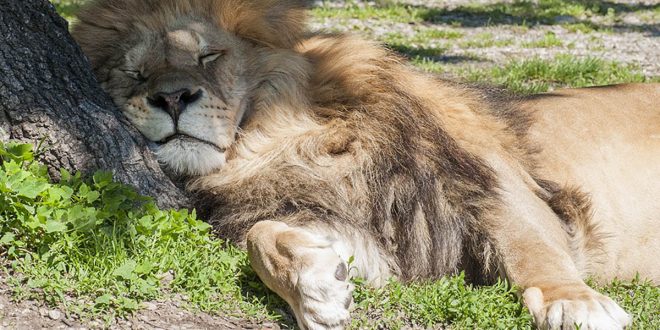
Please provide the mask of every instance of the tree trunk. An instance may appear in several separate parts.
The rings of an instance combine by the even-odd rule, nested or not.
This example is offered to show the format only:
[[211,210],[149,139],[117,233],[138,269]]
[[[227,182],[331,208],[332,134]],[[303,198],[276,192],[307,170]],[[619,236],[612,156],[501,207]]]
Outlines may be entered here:
[[188,200],[183,191],[174,184],[162,171],[143,138],[122,116],[96,81],[89,64],[82,52],[67,31],[67,22],[56,13],[54,8],[47,0],[0,0],[0,130],[0,140],[14,139],[38,144],[44,138],[46,148],[40,159],[49,166],[52,177],[57,181],[59,167],[88,174],[100,169],[112,171],[118,181],[135,186],[140,193],[155,197],[160,207],[189,207]]

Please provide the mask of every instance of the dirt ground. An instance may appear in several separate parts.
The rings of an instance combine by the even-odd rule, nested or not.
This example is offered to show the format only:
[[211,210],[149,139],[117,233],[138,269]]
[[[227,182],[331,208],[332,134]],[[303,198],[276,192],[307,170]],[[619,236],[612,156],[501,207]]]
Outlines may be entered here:
[[145,303],[143,309],[128,319],[116,319],[109,324],[101,320],[91,320],[81,321],[74,316],[68,315],[57,309],[49,308],[42,304],[34,301],[26,301],[18,303],[11,300],[11,293],[6,287],[0,290],[0,329],[66,329],[71,330],[102,329],[107,328],[111,329],[152,330],[163,329],[182,330],[205,329],[244,329],[279,330],[280,326],[273,323],[267,323],[257,324],[243,319],[215,316],[204,313],[194,313],[181,308],[178,303],[172,301]]
[[[580,57],[589,56],[622,63],[635,65],[647,77],[660,77],[660,22],[657,18],[636,10],[623,11],[620,19],[611,20],[599,15],[584,17],[558,16],[554,18],[556,24],[532,24],[527,28],[521,28],[520,22],[499,21],[495,23],[488,22],[489,17],[482,15],[467,15],[455,10],[461,6],[469,4],[479,4],[510,3],[514,0],[403,0],[398,2],[427,7],[447,9],[448,14],[440,16],[437,23],[424,22],[419,24],[399,23],[375,19],[354,19],[330,18],[312,21],[312,28],[334,31],[350,31],[370,38],[379,39],[392,31],[412,38],[418,28],[438,28],[461,32],[466,40],[484,34],[494,35],[494,41],[504,41],[508,40],[513,42],[483,47],[462,47],[458,39],[450,43],[449,49],[435,60],[442,62],[455,58],[471,58],[471,60],[445,63],[450,66],[461,67],[484,67],[501,66],[512,60],[517,60],[535,57],[550,59],[559,54],[568,54]],[[526,43],[538,40],[551,31],[568,47],[524,47]],[[637,6],[641,8],[653,8],[660,4],[660,0],[610,0],[606,3]],[[601,31],[592,31],[588,33],[579,33],[565,27],[563,23],[584,23],[607,28]],[[339,7],[345,5],[345,1],[333,1],[331,5]],[[453,21],[461,22],[460,27],[447,24]]]

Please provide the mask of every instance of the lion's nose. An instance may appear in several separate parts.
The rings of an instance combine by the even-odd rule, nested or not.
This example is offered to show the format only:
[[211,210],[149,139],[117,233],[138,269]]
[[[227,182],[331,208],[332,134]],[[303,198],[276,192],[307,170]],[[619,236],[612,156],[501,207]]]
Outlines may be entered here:
[[190,89],[182,89],[171,93],[159,92],[147,98],[149,104],[154,107],[164,110],[174,119],[175,123],[177,122],[180,115],[187,107],[189,105],[200,99],[203,93],[201,89],[193,93]]

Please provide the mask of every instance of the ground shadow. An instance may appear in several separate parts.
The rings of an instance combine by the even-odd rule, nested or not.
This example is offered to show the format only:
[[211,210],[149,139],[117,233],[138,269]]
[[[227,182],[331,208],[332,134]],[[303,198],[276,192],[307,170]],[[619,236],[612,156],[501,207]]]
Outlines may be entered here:
[[293,313],[285,301],[272,291],[266,287],[249,265],[249,264],[241,266],[241,273],[238,278],[238,284],[241,289],[242,300],[249,301],[257,300],[264,305],[267,311],[272,315],[276,316],[278,325],[283,329],[297,329],[295,318]]
[[447,49],[440,47],[413,47],[408,45],[395,43],[387,43],[385,46],[402,56],[408,59],[422,59],[440,63],[451,64],[465,63],[466,62],[482,61],[483,59],[474,56],[464,55],[444,55]]
[[[452,9],[434,8],[419,6],[420,15],[423,21],[429,23],[441,23],[459,25],[467,27],[474,27],[506,24],[507,25],[551,25],[569,23],[581,23],[596,29],[612,27],[622,29],[647,29],[651,30],[658,29],[658,24],[639,25],[619,23],[612,26],[596,23],[574,16],[563,14],[557,5],[546,5],[542,2],[536,3],[529,1],[515,1],[511,3],[498,3],[476,6],[460,6]],[[562,0],[562,6],[580,5],[586,7],[593,15],[606,16],[611,10],[615,13],[630,13],[648,10],[655,10],[660,9],[660,4],[649,5],[639,4],[621,4],[608,1],[584,0]]]
[[405,6],[424,24],[446,24],[467,27],[479,27],[499,25],[523,25],[527,26],[544,25],[581,24],[591,29],[610,29],[638,31],[647,32],[654,36],[660,35],[660,25],[654,22],[649,24],[634,24],[618,22],[611,24],[597,23],[579,16],[566,14],[565,8],[573,7],[582,8],[594,15],[604,17],[610,12],[618,14],[660,10],[660,4],[622,4],[607,0],[559,0],[551,2],[524,0],[518,0],[508,3],[500,2],[482,5],[462,5],[452,8],[441,8],[425,5],[408,5],[400,4],[396,1],[381,1],[376,7],[387,8],[393,6]]

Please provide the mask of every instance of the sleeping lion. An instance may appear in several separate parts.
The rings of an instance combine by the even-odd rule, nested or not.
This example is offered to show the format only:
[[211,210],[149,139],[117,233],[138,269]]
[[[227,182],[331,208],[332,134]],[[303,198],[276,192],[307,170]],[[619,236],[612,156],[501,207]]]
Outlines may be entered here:
[[[660,284],[660,135],[660,85],[625,85],[561,91],[524,98],[507,97],[504,92],[448,82],[420,72],[380,45],[345,34],[310,33],[306,30],[304,0],[98,0],[82,11],[73,34],[92,63],[99,81],[134,126],[151,142],[163,166],[186,177],[190,191],[197,193],[198,210],[206,214],[220,236],[247,248],[251,265],[266,285],[289,303],[302,329],[339,329],[347,325],[353,288],[348,277],[359,276],[376,286],[393,277],[405,281],[437,278],[464,270],[471,282],[486,284],[503,277],[516,284],[537,325],[542,328],[621,329],[631,323],[631,317],[611,299],[591,289],[583,280],[590,276],[601,282],[638,276]],[[350,271],[346,261],[355,258]]]

